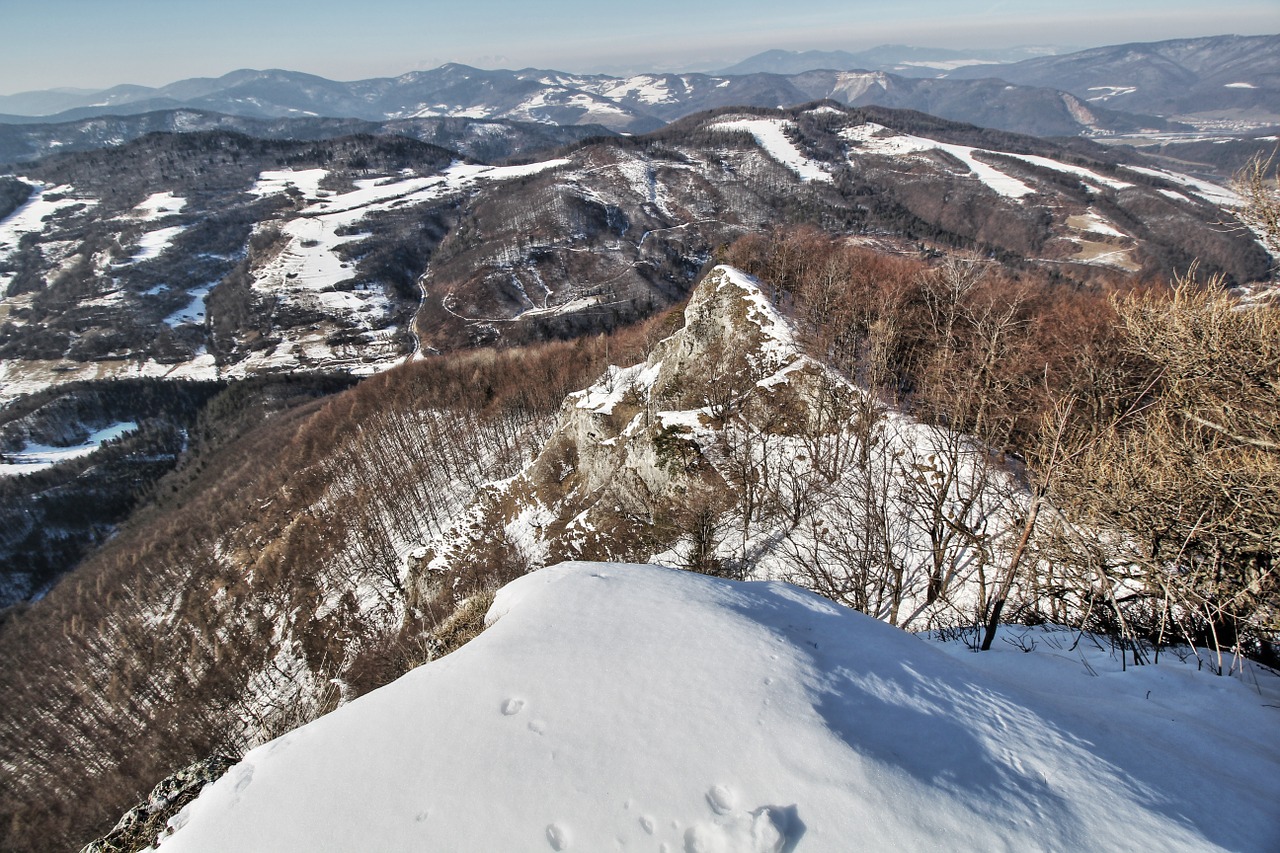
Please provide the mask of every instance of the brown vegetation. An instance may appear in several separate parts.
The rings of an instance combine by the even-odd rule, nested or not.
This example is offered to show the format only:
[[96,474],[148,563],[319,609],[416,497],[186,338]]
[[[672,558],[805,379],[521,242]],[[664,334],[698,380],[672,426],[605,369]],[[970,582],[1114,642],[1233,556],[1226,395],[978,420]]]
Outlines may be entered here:
[[635,360],[644,351],[644,326],[623,335],[505,351],[478,351],[408,364],[330,399],[271,402],[280,386],[233,385],[207,412],[190,459],[157,487],[160,499],[44,599],[0,625],[0,776],[0,849],[65,850],[109,829],[115,819],[169,773],[213,752],[235,753],[326,711],[342,697],[373,689],[420,662],[432,628],[489,579],[408,611],[400,579],[404,546],[427,538],[482,482],[510,474],[539,447],[565,394],[594,378],[609,357]]

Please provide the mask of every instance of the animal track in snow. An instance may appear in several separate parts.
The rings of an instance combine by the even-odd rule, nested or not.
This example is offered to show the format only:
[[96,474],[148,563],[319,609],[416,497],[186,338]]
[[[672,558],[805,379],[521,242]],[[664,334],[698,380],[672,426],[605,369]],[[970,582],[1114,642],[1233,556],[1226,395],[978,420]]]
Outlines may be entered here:
[[732,790],[723,785],[714,785],[706,794],[707,801],[716,814],[723,815],[730,813],[734,809],[736,798]]
[[242,792],[248,787],[252,780],[254,771],[253,765],[246,762],[241,764],[241,766],[235,771],[234,792],[238,794]]
[[518,714],[524,708],[525,700],[520,698],[509,698],[502,704],[502,713],[506,716],[512,716]]

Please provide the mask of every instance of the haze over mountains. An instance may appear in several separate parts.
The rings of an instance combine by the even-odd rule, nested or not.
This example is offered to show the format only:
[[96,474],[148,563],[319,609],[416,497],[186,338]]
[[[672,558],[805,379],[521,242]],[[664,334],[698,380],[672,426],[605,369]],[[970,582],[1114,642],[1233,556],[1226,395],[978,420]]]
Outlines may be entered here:
[[1232,120],[1251,127],[1280,122],[1280,88],[1274,72],[1280,65],[1280,36],[1225,37],[1125,46],[997,64],[972,64],[990,59],[990,54],[886,47],[858,54],[768,52],[744,61],[720,74],[642,74],[624,78],[540,70],[484,70],[453,64],[400,76],[343,83],[297,72],[241,70],[220,77],[183,80],[158,88],[124,85],[92,93],[60,91],[31,92],[0,97],[0,113],[7,124],[65,122],[107,115],[133,115],[181,108],[258,119],[325,117],[381,122],[444,116],[510,120],[567,125],[598,125],[617,132],[647,132],[693,112],[724,106],[784,107],[827,97],[849,106],[876,105],[918,110],[949,119],[1034,135],[1091,135],[1180,128],[1186,123]]

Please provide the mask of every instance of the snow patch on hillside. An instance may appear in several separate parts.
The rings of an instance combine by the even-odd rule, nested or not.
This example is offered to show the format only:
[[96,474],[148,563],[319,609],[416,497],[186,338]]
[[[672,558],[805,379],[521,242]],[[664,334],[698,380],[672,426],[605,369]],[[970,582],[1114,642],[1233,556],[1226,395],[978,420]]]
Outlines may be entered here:
[[1237,208],[1243,206],[1243,199],[1235,192],[1219,185],[1183,174],[1160,169],[1127,165],[1123,165],[1125,169],[1145,175],[1162,179],[1186,188],[1191,193],[1220,207]]
[[[99,203],[97,199],[79,196],[71,185],[63,185],[54,187],[38,182],[27,181],[34,189],[28,200],[0,223],[0,262],[7,261],[18,249],[21,238],[28,234],[44,234],[49,227],[46,220],[78,205],[95,206]],[[0,273],[0,294],[4,293],[14,277],[15,273]]]
[[254,751],[172,820],[163,851],[484,850],[849,851],[940,849],[1274,851],[1280,839],[1274,804],[1280,789],[1280,748],[1272,737],[1280,694],[1274,675],[1260,671],[1249,682],[1209,675],[1172,655],[1128,672],[1095,640],[1041,630],[1019,640],[1034,652],[1004,645],[977,656],[958,643],[939,646],[780,583],[736,583],[655,567],[570,562],[527,575],[501,589],[489,613],[489,630],[458,651]]
[[81,443],[73,446],[59,447],[36,444],[28,444],[20,451],[5,456],[6,461],[0,462],[0,476],[14,476],[38,472],[68,461],[84,457],[96,451],[106,442],[117,439],[128,433],[137,429],[138,425],[134,422],[119,422],[93,432]]
[[1032,194],[1036,191],[1025,183],[978,159],[974,155],[978,148],[938,142],[934,140],[907,134],[897,134],[882,125],[869,123],[842,131],[841,136],[859,146],[850,152],[851,160],[859,153],[899,156],[911,155],[934,150],[944,151],[962,162],[976,178],[1000,195],[1010,198],[1020,198]]
[[769,156],[795,173],[804,181],[821,181],[830,182],[832,178],[819,163],[804,156],[784,131],[795,126],[792,122],[782,119],[739,119],[710,125],[709,130],[732,131],[744,131],[750,133]]
[[186,230],[188,226],[172,226],[143,233],[136,241],[137,249],[126,263],[141,263],[158,257],[166,251],[180,234]]
[[1119,230],[1111,223],[1095,211],[1090,210],[1085,213],[1067,218],[1068,226],[1085,232],[1123,238],[1128,236]]
[[1077,176],[1091,183],[1113,189],[1124,189],[1134,186],[1129,183],[1105,176],[1086,168],[1035,155],[1014,154],[1003,152],[995,152],[1002,156],[1021,161],[1047,169]]
[[313,198],[320,194],[319,184],[328,174],[328,170],[320,168],[305,170],[283,170],[263,171],[248,192],[261,197],[286,192],[292,186],[306,197]]
[[174,195],[172,191],[154,193],[133,209],[132,215],[144,221],[155,221],[181,212],[187,204],[187,199],[183,197]]
[[218,282],[214,282],[188,291],[190,300],[187,306],[166,317],[164,322],[170,326],[177,326],[185,324],[200,325],[204,323],[207,315],[206,306],[206,298]]

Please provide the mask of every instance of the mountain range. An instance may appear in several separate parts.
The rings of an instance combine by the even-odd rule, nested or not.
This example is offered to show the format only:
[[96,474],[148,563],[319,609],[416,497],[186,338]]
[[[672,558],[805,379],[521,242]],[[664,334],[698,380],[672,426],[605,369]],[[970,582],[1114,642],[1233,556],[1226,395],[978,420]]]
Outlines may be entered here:
[[[793,110],[723,110],[689,117],[648,136],[589,138],[518,166],[463,163],[457,152],[395,136],[351,136],[315,141],[256,140],[222,131],[148,136],[119,147],[46,158],[5,183],[19,212],[0,229],[0,366],[7,397],[47,384],[104,375],[222,377],[313,367],[376,371],[413,352],[562,336],[642,317],[681,298],[716,246],[800,212],[857,232],[977,248],[1009,259],[1082,271],[1100,268],[1165,272],[1198,258],[1202,269],[1241,283],[1266,275],[1266,254],[1242,235],[1222,232],[1230,191],[1084,140],[1062,145],[884,109],[852,110],[825,104]],[[476,122],[458,133],[465,139],[507,132],[509,125]]]
[[[1148,128],[1168,129],[1174,126],[1159,117],[1136,115],[1084,104],[1080,99],[1051,88],[1014,86],[991,80],[955,81],[906,77],[882,72],[809,71],[794,75],[760,74],[717,76],[701,74],[645,74],[624,78],[536,70],[490,71],[453,64],[397,77],[342,83],[286,70],[237,71],[216,79],[186,80],[156,89],[125,85],[87,96],[57,95],[60,110],[53,115],[0,117],[5,124],[61,123],[99,116],[133,115],[166,110],[183,109],[261,119],[330,117],[379,122],[445,117],[496,119],[564,125],[599,125],[617,132],[644,133],[692,113],[725,106],[781,107],[829,98],[845,105],[878,105],[919,110],[947,118],[1028,134],[1068,136],[1094,132],[1130,132]],[[32,108],[44,95],[0,97],[0,113]]]
[[819,69],[888,71],[904,76],[936,77],[949,70],[969,65],[1007,64],[1037,57],[1058,55],[1069,51],[1054,46],[1030,46],[1006,49],[986,49],[964,50],[913,47],[904,45],[882,45],[868,50],[853,52],[837,50],[829,51],[796,51],[775,49],[762,52],[720,70],[718,74],[733,75],[758,73],[793,74]]

